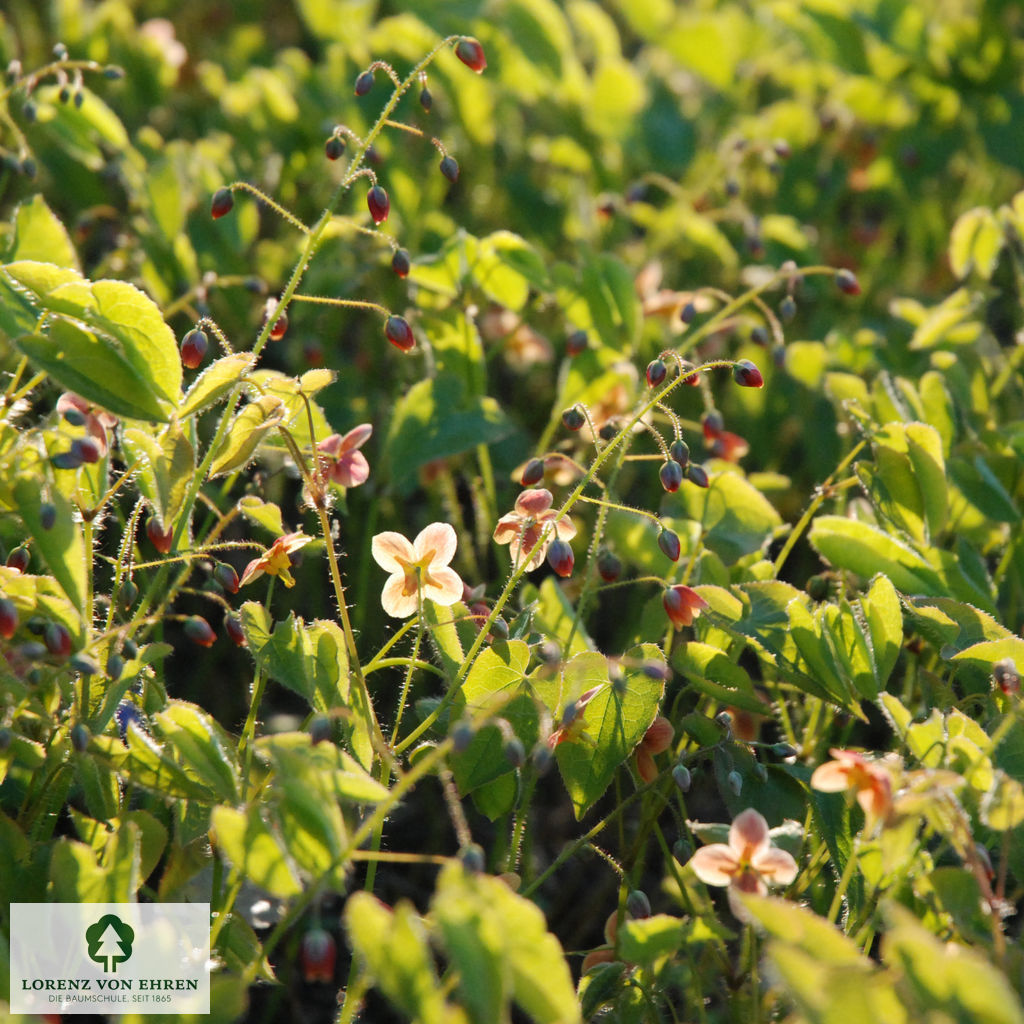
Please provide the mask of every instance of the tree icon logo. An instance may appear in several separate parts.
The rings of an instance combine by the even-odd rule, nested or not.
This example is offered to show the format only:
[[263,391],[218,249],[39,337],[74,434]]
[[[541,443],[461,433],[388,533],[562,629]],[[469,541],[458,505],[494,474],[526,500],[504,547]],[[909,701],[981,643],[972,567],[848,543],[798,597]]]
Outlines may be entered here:
[[90,959],[102,965],[105,973],[116,973],[116,964],[126,962],[132,955],[132,946],[135,935],[134,930],[114,914],[106,914],[86,930],[85,935],[88,945],[88,954]]

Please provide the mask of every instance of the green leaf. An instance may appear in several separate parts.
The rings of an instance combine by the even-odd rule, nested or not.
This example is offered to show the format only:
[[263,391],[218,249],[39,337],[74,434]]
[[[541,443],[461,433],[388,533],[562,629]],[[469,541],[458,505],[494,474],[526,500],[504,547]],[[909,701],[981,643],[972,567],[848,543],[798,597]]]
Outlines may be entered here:
[[276,504],[267,502],[255,495],[247,495],[239,499],[237,506],[242,515],[251,522],[255,523],[267,530],[277,538],[288,532],[284,525],[280,508]]
[[907,449],[913,468],[913,474],[922,497],[929,538],[935,538],[945,526],[948,518],[948,487],[943,450],[943,441],[938,431],[927,423],[913,422],[905,426]]
[[41,369],[50,374],[63,388],[77,393],[89,402],[123,418],[165,422],[170,419],[170,410],[107,338],[78,326],[63,316],[52,317],[46,335],[25,335],[15,340],[16,347]]
[[952,655],[952,660],[960,664],[966,664],[990,674],[995,663],[1008,658],[1019,666],[1024,666],[1024,639],[1012,635],[996,640],[992,640],[976,643]]
[[426,599],[423,603],[422,615],[430,631],[430,636],[446,676],[452,682],[464,662],[465,656],[455,621],[459,614],[457,609],[464,606],[457,605],[449,607],[439,605]]
[[194,447],[178,422],[172,422],[157,435],[137,428],[126,428],[122,433],[122,444],[135,466],[136,478],[140,492],[150,501],[165,529],[173,527],[182,508],[196,464]]
[[[633,751],[656,716],[664,690],[663,678],[653,679],[642,669],[648,662],[664,665],[664,655],[656,645],[644,644],[627,652],[622,661],[623,677],[615,682],[603,682],[607,677],[606,666],[599,681],[594,674],[587,681],[590,686],[599,685],[601,689],[587,704],[583,712],[584,730],[578,737],[559,743],[555,749],[558,765],[578,819],[599,799],[610,783],[616,770]],[[577,658],[592,659],[594,655],[584,654]],[[571,662],[565,667],[568,676]]]
[[645,919],[624,921],[618,933],[617,952],[625,962],[650,966],[663,957],[670,956],[679,949],[683,940],[682,919],[665,914],[656,914]]
[[732,706],[759,714],[764,713],[765,705],[755,692],[748,673],[717,648],[705,643],[693,641],[677,645],[671,656],[672,667],[687,679],[690,685],[723,705]]
[[726,472],[714,475],[710,488],[684,487],[667,504],[670,509],[677,500],[683,503],[687,517],[701,523],[705,544],[729,565],[765,546],[782,522],[780,515],[762,494],[738,473]]
[[154,739],[136,727],[129,726],[124,744],[110,736],[94,736],[91,747],[130,782],[152,792],[165,799],[183,799],[208,804],[217,802],[215,793],[196,776],[186,771],[164,751]]
[[1007,831],[1015,828],[1024,822],[1024,788],[1019,781],[998,769],[994,776],[994,783],[986,795],[981,807],[981,818],[985,825],[997,831]]
[[508,1019],[507,1003],[512,998],[536,1024],[577,1024],[581,1016],[568,966],[558,940],[547,929],[543,914],[533,903],[513,892],[503,881],[488,875],[467,873],[459,863],[449,863],[441,872],[431,907],[432,916],[450,961],[458,974],[460,988],[471,1020],[480,1024],[494,1024]]
[[415,383],[398,402],[395,408],[387,443],[391,475],[400,493],[407,493],[415,487],[418,470],[428,462],[456,455],[500,440],[511,431],[511,425],[495,400],[485,396],[475,397],[467,394],[462,379],[444,374]]
[[913,594],[943,594],[946,589],[940,577],[924,558],[910,547],[878,528],[867,523],[839,516],[828,515],[816,517],[811,527],[809,541],[822,557],[834,566],[854,572],[868,580],[880,572],[887,575],[897,590]]
[[542,581],[539,589],[530,584],[523,587],[523,606],[537,603],[534,612],[534,623],[537,629],[559,642],[565,654],[570,656],[594,649],[594,643],[586,632],[582,623],[577,623],[574,630],[575,610],[556,580],[549,576]]
[[154,717],[162,736],[177,752],[186,768],[214,792],[220,800],[231,803],[238,799],[238,768],[226,737],[218,725],[203,711],[195,705],[180,701],[171,701],[165,709]]
[[1003,240],[1003,233],[993,210],[983,207],[977,207],[963,213],[956,221],[950,234],[949,256],[950,266],[955,276],[962,279],[974,270],[985,280],[990,280],[995,270]]
[[18,206],[13,217],[14,228],[11,247],[4,255],[4,262],[27,261],[43,261],[80,271],[77,254],[66,229],[61,221],[52,211],[41,194],[36,194]]
[[899,656],[903,639],[903,622],[900,602],[894,586],[885,575],[877,575],[867,593],[858,600],[867,627],[871,650],[875,692],[884,689]]
[[445,1018],[444,1005],[425,928],[414,908],[407,900],[399,900],[393,911],[368,892],[355,892],[347,901],[344,912],[344,922],[353,951],[365,966],[375,985],[409,1017],[424,1024],[442,1024]]
[[184,419],[207,408],[226,396],[239,381],[243,379],[252,362],[252,356],[248,353],[233,353],[215,360],[197,376],[190,387],[178,412],[179,418]]
[[[17,477],[13,489],[17,508],[28,531],[33,536],[35,549],[41,554],[54,578],[80,614],[84,611],[85,596],[87,587],[85,546],[82,528],[73,506],[61,492],[54,488],[48,495],[49,501],[57,510],[56,519],[51,529],[44,529],[41,514],[44,495],[40,488],[40,481],[37,476],[26,475]],[[80,624],[75,623],[74,634],[80,633]]]
[[211,835],[215,848],[221,851],[244,878],[284,900],[302,893],[302,886],[290,867],[283,848],[262,819],[260,806],[256,804],[245,811],[222,805],[214,807],[211,816]]
[[777,897],[743,895],[744,904],[761,927],[772,938],[794,946],[816,957],[820,962],[832,965],[858,967],[869,973],[872,968],[871,962],[860,952],[855,943],[836,927],[807,908]]
[[284,420],[286,408],[278,397],[264,394],[243,407],[235,416],[217,451],[209,472],[210,478],[226,475],[243,468],[250,461],[265,434]]

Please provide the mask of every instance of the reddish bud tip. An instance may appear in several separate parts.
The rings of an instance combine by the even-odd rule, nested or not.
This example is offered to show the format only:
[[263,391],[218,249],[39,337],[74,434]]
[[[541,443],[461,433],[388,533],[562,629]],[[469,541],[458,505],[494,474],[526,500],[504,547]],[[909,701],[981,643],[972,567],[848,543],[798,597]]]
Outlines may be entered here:
[[537,484],[543,479],[545,472],[545,464],[543,460],[534,458],[528,461],[522,472],[520,480],[523,487],[531,487]]
[[710,441],[718,437],[722,434],[724,427],[724,422],[721,414],[716,409],[703,414],[701,419],[702,431],[705,439]]
[[214,566],[213,573],[213,577],[222,588],[229,593],[236,594],[239,588],[239,578],[235,569],[229,564],[219,562]]
[[463,37],[456,43],[455,50],[456,56],[468,67],[476,73],[481,73],[487,66],[486,57],[482,46],[479,41],[471,37]]
[[247,641],[239,619],[236,615],[229,614],[225,616],[224,625],[225,632],[229,639],[238,647],[242,647],[247,645]]
[[589,346],[589,337],[586,331],[582,330],[576,330],[569,334],[566,340],[566,352],[570,357],[574,357],[585,351]]
[[673,561],[678,561],[681,553],[681,545],[679,537],[674,531],[667,529],[663,529],[658,537],[658,543],[660,548],[665,555]]
[[755,364],[749,360],[743,359],[734,364],[733,369],[734,380],[739,385],[744,387],[757,388],[763,387],[764,381],[761,372]]
[[689,363],[683,362],[680,368],[681,375],[683,376],[683,386],[698,387],[700,383],[698,372],[688,372],[696,369]]
[[574,557],[572,549],[568,542],[560,538],[556,538],[548,549],[547,559],[550,566],[558,575],[564,578],[571,576],[574,568]]
[[585,422],[585,418],[583,414],[579,409],[573,407],[565,410],[562,414],[561,421],[564,427],[569,430],[574,432],[580,430]]
[[610,583],[616,581],[621,576],[622,570],[622,564],[620,559],[613,553],[607,550],[603,550],[598,556],[597,565],[598,571],[603,580]]
[[19,617],[17,609],[14,603],[10,598],[2,597],[0,600],[0,638],[9,639],[13,636],[17,629],[19,624]]
[[324,928],[314,928],[303,936],[300,952],[303,980],[308,983],[317,982],[329,983],[333,982],[336,956],[336,944],[334,939]]
[[335,161],[342,157],[346,148],[346,143],[345,138],[337,135],[332,135],[325,141],[325,155],[328,160]]
[[218,219],[231,212],[234,202],[232,193],[229,188],[221,188],[214,193],[211,202],[211,215],[213,219]]
[[72,651],[72,638],[66,627],[59,623],[50,622],[46,626],[43,633],[43,641],[50,654],[59,658],[66,658]]
[[98,442],[92,437],[77,438],[72,442],[71,451],[72,457],[77,459],[82,463],[95,464],[101,457],[102,451]]
[[646,380],[649,387],[654,388],[659,386],[665,379],[667,375],[667,368],[665,363],[660,358],[650,361],[646,369]]
[[210,647],[216,641],[216,634],[204,618],[198,615],[189,617],[185,620],[183,629],[186,637],[194,643],[203,647]]
[[373,185],[367,193],[367,207],[376,226],[383,223],[389,215],[390,205],[388,196],[384,188],[379,185]]
[[401,278],[405,278],[409,275],[411,268],[411,260],[408,251],[403,248],[398,248],[393,254],[391,263],[391,267],[394,273]]
[[670,620],[676,629],[691,625],[695,617],[702,611],[709,607],[706,601],[692,588],[680,584],[666,589],[663,595],[663,605]]
[[147,520],[146,529],[147,537],[159,553],[164,554],[170,552],[173,536],[173,530],[169,529],[164,532],[157,518],[153,517]]
[[850,271],[846,269],[840,269],[835,276],[835,281],[837,286],[842,293],[853,296],[861,295],[861,288],[857,277]]
[[6,565],[11,568],[20,573],[24,573],[28,568],[30,561],[30,555],[28,550],[23,544],[10,552],[6,561]]
[[183,337],[180,347],[182,365],[189,369],[196,369],[203,361],[208,351],[209,339],[205,332],[200,329],[192,329]]
[[673,460],[664,463],[659,470],[659,477],[664,490],[670,493],[675,493],[681,485],[683,480],[683,470],[679,463]]
[[458,181],[460,171],[457,161],[449,155],[446,155],[439,164],[439,168],[443,176],[448,180],[453,183]]
[[370,70],[366,70],[359,74],[355,82],[354,91],[357,96],[364,96],[371,90],[374,84],[374,73]]
[[396,315],[390,315],[386,321],[384,332],[389,342],[401,350],[406,352],[412,349],[416,342],[410,325],[403,317]]

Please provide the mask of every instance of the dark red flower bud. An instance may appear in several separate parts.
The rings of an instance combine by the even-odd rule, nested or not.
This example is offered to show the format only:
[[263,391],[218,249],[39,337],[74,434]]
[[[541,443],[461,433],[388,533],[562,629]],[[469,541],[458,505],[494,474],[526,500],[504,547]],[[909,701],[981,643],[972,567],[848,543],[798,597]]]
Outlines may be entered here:
[[671,460],[664,463],[659,470],[659,477],[664,490],[670,493],[675,493],[681,485],[683,480],[683,470],[678,462]]
[[659,533],[658,540],[659,546],[663,553],[673,561],[678,561],[681,551],[681,545],[679,537],[674,531],[668,529],[664,529]]
[[332,161],[336,161],[342,157],[346,149],[346,141],[344,137],[336,135],[332,135],[325,141],[325,154],[326,158]]
[[524,746],[521,740],[517,736],[513,736],[503,743],[503,753],[507,761],[511,764],[513,768],[522,768],[525,763],[526,758],[526,754]]
[[443,176],[452,183],[457,183],[460,171],[457,161],[449,155],[445,155],[439,164],[439,168]]
[[391,267],[395,274],[401,278],[405,278],[409,275],[411,268],[411,260],[408,251],[403,248],[398,248],[393,254],[391,263]]
[[566,340],[566,352],[570,357],[574,357],[580,354],[589,347],[589,336],[585,330],[577,330],[570,333]]
[[605,582],[614,582],[621,576],[622,568],[621,560],[612,552],[606,549],[599,554],[597,561],[597,568],[600,575]]
[[52,530],[56,523],[57,511],[56,507],[50,502],[43,502],[40,507],[40,524],[43,530],[48,531]]
[[216,640],[216,634],[204,618],[194,614],[185,620],[183,628],[186,637],[198,645],[209,648]]
[[861,294],[861,288],[857,278],[849,269],[840,269],[835,276],[835,282],[840,291],[847,295],[856,296]]
[[373,70],[365,70],[358,75],[354,87],[355,95],[360,96],[364,96],[372,89],[375,80]]
[[[269,334],[270,340],[275,341],[281,340],[285,335],[288,329],[289,323],[287,312],[282,312],[277,314],[273,321]],[[274,315],[271,311],[270,315]]]
[[72,651],[72,638],[66,627],[62,623],[49,622],[45,627],[43,637],[46,648],[53,657],[66,658]]
[[706,440],[712,440],[720,436],[724,428],[724,422],[720,412],[713,410],[703,414],[701,419],[702,431]]
[[386,320],[384,332],[389,342],[403,351],[408,351],[414,347],[415,339],[410,325],[402,316],[392,315]]
[[475,735],[475,730],[471,722],[467,719],[460,719],[454,726],[451,733],[454,753],[463,753],[468,750]]
[[651,907],[650,902],[646,894],[639,890],[633,890],[628,895],[626,905],[627,912],[632,919],[645,919],[651,917]]
[[545,464],[543,459],[534,458],[528,461],[523,469],[520,480],[523,487],[531,487],[539,483],[543,478],[545,474]]
[[232,594],[237,594],[239,587],[239,578],[235,569],[229,564],[219,562],[215,564],[213,571],[213,577],[224,590]]
[[481,73],[487,66],[486,57],[482,45],[473,37],[462,37],[457,43],[455,47],[456,56],[468,67],[476,73]]
[[125,579],[118,594],[118,603],[122,609],[128,610],[138,597],[138,586],[130,579]]
[[657,358],[649,363],[646,369],[646,380],[649,387],[654,388],[658,387],[665,379],[667,375],[667,367],[663,360]]
[[571,576],[574,566],[574,557],[572,549],[568,542],[560,538],[556,538],[550,545],[547,556],[548,563],[557,574],[564,578]]
[[24,573],[28,569],[30,561],[30,554],[28,548],[22,545],[10,551],[6,561],[6,565],[20,573]]
[[186,368],[195,369],[202,363],[208,351],[209,339],[205,332],[197,328],[191,330],[183,337],[180,347],[181,362]]
[[1002,692],[1008,695],[1019,693],[1021,688],[1020,675],[1012,658],[1006,658],[993,664],[992,675],[995,682]]
[[70,732],[70,739],[72,747],[76,753],[84,753],[88,748],[91,738],[91,733],[87,726],[80,722],[74,725]]
[[733,369],[734,380],[739,385],[744,387],[759,388],[763,387],[764,381],[761,372],[755,364],[749,360],[743,359],[734,364]]
[[683,324],[690,324],[696,316],[696,307],[692,301],[688,301],[682,307],[679,314],[680,319]]
[[561,421],[564,427],[569,430],[574,432],[580,430],[585,422],[585,418],[583,414],[579,409],[572,407],[564,411],[561,417]]
[[376,226],[383,223],[389,215],[390,205],[388,195],[384,188],[379,185],[373,185],[367,193],[367,207]]
[[687,479],[691,482],[700,487],[707,488],[709,485],[709,477],[705,469],[700,465],[691,462],[686,469]]
[[683,386],[698,387],[700,383],[698,372],[688,372],[695,369],[689,362],[683,362],[680,368],[680,372],[683,377]]
[[231,212],[234,204],[232,192],[229,188],[221,188],[214,193],[211,202],[211,215],[213,219],[218,219]]
[[17,629],[19,624],[19,617],[16,605],[10,598],[4,597],[0,597],[0,638],[9,639],[13,636]]
[[685,585],[679,584],[665,590],[663,596],[663,606],[674,627],[678,629],[692,624],[694,618],[709,607],[706,601],[693,589]]
[[312,744],[317,745],[330,740],[333,732],[331,721],[328,716],[321,714],[314,717],[310,723],[309,728],[309,732]]
[[469,874],[479,874],[483,872],[485,868],[485,859],[483,850],[478,844],[472,843],[461,849],[459,853],[459,857],[463,867]]
[[165,532],[156,517],[152,517],[147,520],[146,531],[148,537],[150,541],[159,553],[164,554],[170,552],[173,536],[173,530],[169,528]]
[[303,978],[306,983],[318,982],[329,983],[333,982],[336,957],[336,944],[334,938],[325,929],[317,927],[312,929],[303,936],[300,951]]
[[242,647],[247,645],[247,641],[239,619],[236,615],[229,614],[225,616],[224,625],[225,632],[230,640],[237,646]]
[[428,112],[432,109],[433,99],[431,92],[425,85],[419,93],[419,102],[424,111]]
[[82,463],[94,464],[100,460],[102,454],[100,446],[96,439],[92,437],[76,438],[72,443],[71,448],[71,453],[73,457],[77,457]]
[[685,469],[689,463],[690,457],[689,447],[685,441],[681,438],[676,440],[669,446],[669,453],[671,458],[683,468]]

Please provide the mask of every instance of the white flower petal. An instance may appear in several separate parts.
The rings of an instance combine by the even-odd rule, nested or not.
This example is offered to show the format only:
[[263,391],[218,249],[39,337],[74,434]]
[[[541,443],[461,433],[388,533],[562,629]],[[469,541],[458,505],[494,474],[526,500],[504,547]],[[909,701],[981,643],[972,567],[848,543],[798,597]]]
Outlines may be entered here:
[[371,553],[376,562],[386,571],[390,573],[404,573],[403,565],[398,561],[399,557],[410,564],[416,560],[416,555],[412,544],[402,535],[396,532],[388,531],[376,535],[372,538],[371,547]]
[[417,561],[422,559],[431,552],[434,552],[428,566],[428,570],[434,566],[447,566],[454,556],[457,545],[457,536],[453,527],[448,523],[435,522],[424,528],[413,541]]

